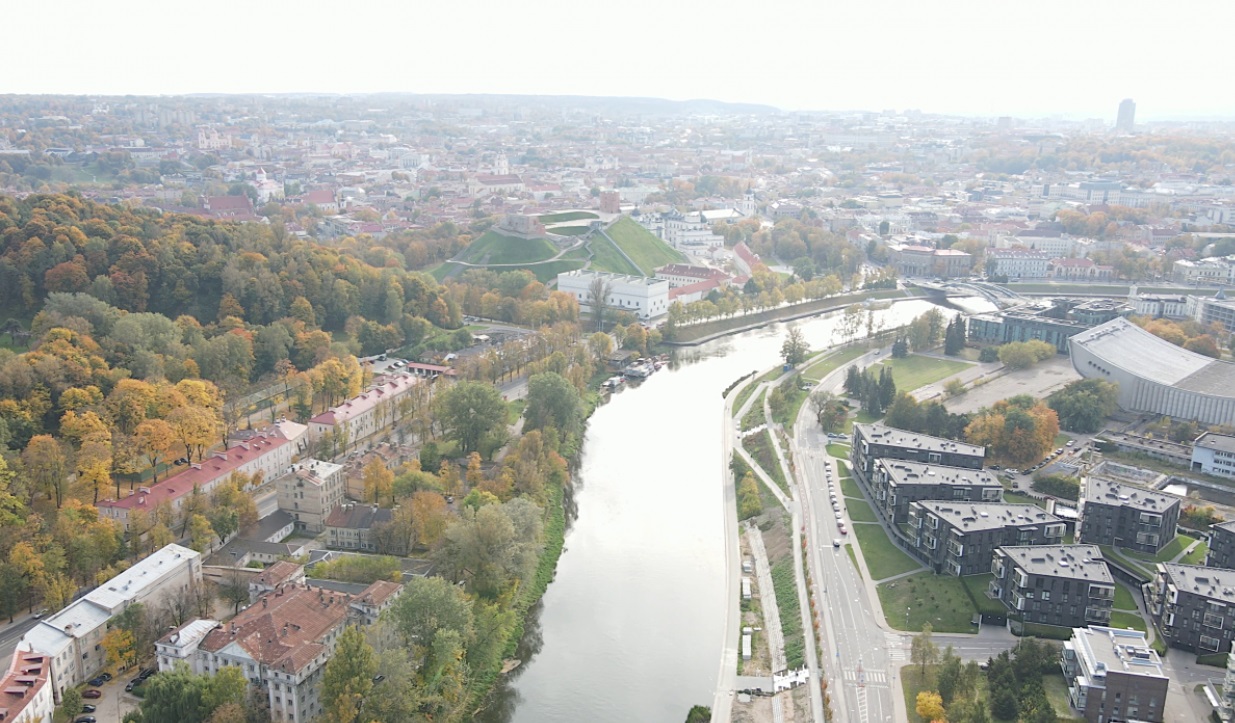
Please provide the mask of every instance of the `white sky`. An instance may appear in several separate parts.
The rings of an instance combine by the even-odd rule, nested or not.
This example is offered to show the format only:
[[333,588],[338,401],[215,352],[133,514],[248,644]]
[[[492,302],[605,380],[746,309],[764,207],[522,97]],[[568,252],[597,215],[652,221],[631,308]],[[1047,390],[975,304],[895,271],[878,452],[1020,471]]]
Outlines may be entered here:
[[201,92],[398,92],[626,95],[756,102],[788,109],[904,109],[982,115],[1101,117],[1113,121],[1120,100],[1129,96],[1137,101],[1137,120],[1235,116],[1235,94],[1230,93],[1235,61],[1225,39],[1235,22],[1235,0],[845,0],[343,0],[205,0],[6,0],[0,4],[0,22],[9,29],[0,50],[0,93],[171,94]]

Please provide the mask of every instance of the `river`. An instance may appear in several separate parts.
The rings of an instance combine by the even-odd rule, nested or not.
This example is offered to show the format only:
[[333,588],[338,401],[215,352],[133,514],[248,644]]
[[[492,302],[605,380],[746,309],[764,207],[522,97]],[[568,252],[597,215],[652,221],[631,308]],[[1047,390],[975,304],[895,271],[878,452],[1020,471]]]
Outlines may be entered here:
[[[777,365],[786,325],[776,324],[677,352],[674,363],[637,386],[617,393],[591,417],[575,482],[575,511],[554,581],[529,621],[518,656],[526,662],[500,683],[480,723],[681,722],[693,704],[711,705],[727,606],[724,555],[722,432],[724,428],[722,391],[743,374]],[[929,301],[908,300],[874,313],[876,329],[904,324],[933,306]],[[840,314],[795,322],[815,351],[831,345]],[[981,300],[962,300],[967,311],[989,310]]]

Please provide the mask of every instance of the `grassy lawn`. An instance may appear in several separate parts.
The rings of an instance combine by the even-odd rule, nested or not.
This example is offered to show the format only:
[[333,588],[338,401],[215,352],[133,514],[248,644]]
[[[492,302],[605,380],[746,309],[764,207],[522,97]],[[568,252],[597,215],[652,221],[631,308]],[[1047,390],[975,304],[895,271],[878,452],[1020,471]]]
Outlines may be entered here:
[[852,498],[863,501],[864,497],[856,482],[851,478],[845,477],[840,480],[840,485],[843,495],[847,498]]
[[642,275],[640,270],[629,262],[608,239],[601,235],[597,234],[590,240],[590,247],[594,255],[591,268],[621,274]]
[[[888,623],[892,627],[899,630],[920,631],[928,621],[935,632],[972,633],[975,629],[972,619],[976,611],[962,582],[958,577],[934,575],[928,571],[910,577],[879,585],[878,590],[881,605]],[[908,624],[906,628],[906,615],[908,611]]]
[[855,548],[850,544],[844,544],[843,546],[847,553],[860,579],[862,578],[862,573],[861,568],[857,560]]
[[836,369],[867,352],[867,348],[863,346],[851,346],[825,356],[805,369],[802,373],[804,378],[811,382],[816,383]]
[[853,500],[847,499],[845,505],[850,519],[854,522],[877,522],[878,518],[876,514],[869,504],[864,500]]
[[1122,629],[1125,628],[1132,628],[1143,632],[1147,631],[1146,621],[1138,614],[1123,612],[1112,612],[1109,627]]
[[826,447],[828,453],[834,457],[841,459],[846,459],[849,457],[850,447],[849,445],[842,445],[834,442],[828,444]]
[[1208,545],[1205,541],[1201,541],[1194,549],[1183,557],[1180,562],[1184,564],[1197,565],[1202,565],[1207,554],[1208,550]]
[[1198,655],[1196,660],[1197,664],[1218,667],[1225,667],[1227,662],[1227,653],[1211,653],[1213,654]]
[[765,423],[765,419],[762,401],[762,391],[756,397],[746,415],[742,416],[741,427],[743,431],[751,429],[761,424]]
[[945,360],[922,356],[911,355],[904,358],[891,358],[875,366],[890,366],[897,390],[910,392],[926,385],[934,383],[968,368],[971,364],[960,361]]
[[594,220],[599,219],[598,214],[588,211],[569,211],[567,212],[562,212],[545,214],[538,217],[538,220],[543,224],[561,223],[562,222],[582,220]]
[[1057,715],[1057,720],[1061,723],[1069,723],[1082,720],[1071,715],[1068,686],[1061,672],[1043,675],[1042,682],[1048,700]]
[[515,270],[523,268],[531,272],[542,283],[556,282],[557,274],[566,272],[581,269],[585,262],[576,260],[568,260],[563,258],[553,262],[530,265],[523,267],[514,267],[497,270]]
[[587,226],[556,226],[545,230],[550,233],[565,236],[580,236],[585,234],[591,229]]
[[860,409],[851,417],[847,417],[841,431],[847,435],[852,435],[853,426],[855,423],[868,424],[881,420],[883,415],[875,416],[864,409]]
[[1101,545],[1100,548],[1105,559],[1119,564],[1133,572],[1139,573],[1147,579],[1152,579],[1156,573],[1153,568],[1153,566],[1126,556],[1124,550],[1117,550],[1113,546]]
[[553,257],[558,252],[550,242],[542,238],[530,239],[504,235],[490,229],[470,244],[460,260],[472,263],[503,264],[517,264],[535,261],[543,261]]
[[746,400],[758,389],[758,384],[757,380],[750,380],[738,394],[734,401],[732,408],[734,413],[739,413]]
[[1010,491],[1004,491],[1003,498],[1005,503],[1014,504],[1029,504],[1038,506],[1044,509],[1046,505],[1045,501],[1021,493]]
[[652,276],[656,269],[668,264],[684,261],[685,257],[652,234],[635,221],[623,216],[606,231],[614,241],[640,268],[645,275]]
[[511,425],[515,424],[523,413],[526,406],[526,399],[516,399],[507,402],[507,423]]
[[881,526],[877,524],[853,524],[853,533],[859,541],[864,559],[873,579],[878,580],[911,571],[921,566],[915,560],[897,547],[889,538]]
[[1114,609],[1119,610],[1133,611],[1137,610],[1135,599],[1130,589],[1125,585],[1121,583],[1116,583],[1115,590],[1115,595],[1113,605]]
[[960,578],[968,593],[972,602],[979,612],[1000,615],[1005,615],[1009,611],[1002,602],[987,597],[987,589],[990,581],[994,578],[994,574],[971,575]]
[[850,476],[849,468],[847,462],[839,459],[836,463],[838,473],[842,478],[846,478]]
[[1178,534],[1171,542],[1155,555],[1150,555],[1132,550],[1121,549],[1120,554],[1129,559],[1156,563],[1172,561],[1177,556],[1181,554],[1183,550],[1194,542],[1196,538],[1181,534]]
[[1061,432],[1055,438],[1054,443],[1056,447],[1064,447],[1066,443],[1072,440],[1072,437],[1065,433]]

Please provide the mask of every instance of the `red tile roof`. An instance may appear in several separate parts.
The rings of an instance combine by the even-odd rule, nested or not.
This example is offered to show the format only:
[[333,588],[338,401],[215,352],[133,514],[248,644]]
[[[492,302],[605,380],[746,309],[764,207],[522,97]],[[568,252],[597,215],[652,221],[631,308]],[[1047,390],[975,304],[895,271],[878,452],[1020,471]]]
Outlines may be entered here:
[[34,699],[42,687],[47,683],[50,673],[50,662],[43,653],[18,650],[13,654],[9,670],[0,684],[0,720],[13,720],[19,717],[21,713]]
[[327,648],[322,642],[330,632],[346,623],[352,596],[344,593],[306,587],[294,587],[262,595],[257,602],[239,614],[229,623],[224,624],[207,634],[199,648],[215,654],[234,641],[259,663],[288,673],[297,673]]

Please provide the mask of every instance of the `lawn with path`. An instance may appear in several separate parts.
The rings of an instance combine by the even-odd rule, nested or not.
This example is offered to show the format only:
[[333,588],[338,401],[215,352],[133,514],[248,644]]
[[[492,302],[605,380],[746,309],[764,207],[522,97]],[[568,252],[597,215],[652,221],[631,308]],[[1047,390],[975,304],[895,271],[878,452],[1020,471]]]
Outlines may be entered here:
[[833,442],[827,444],[826,449],[829,454],[834,457],[840,459],[845,459],[849,458],[850,449],[850,445],[843,445]]
[[505,235],[490,229],[473,241],[461,255],[458,260],[478,264],[520,264],[551,259],[557,252],[557,248],[544,238],[527,238]]
[[826,355],[806,368],[802,372],[804,379],[812,383],[816,383],[841,366],[853,360],[867,352],[866,346],[858,345],[844,348],[840,350]]
[[1004,615],[1008,614],[1008,608],[1001,601],[990,598],[986,593],[990,582],[995,577],[991,573],[977,575],[971,575],[960,578],[968,593],[972,602],[980,613],[998,615]]
[[844,477],[840,479],[840,484],[843,495],[847,498],[852,498],[861,500],[864,499],[862,492],[854,480],[849,477]]
[[873,579],[879,580],[908,572],[920,567],[919,563],[893,544],[880,524],[855,523],[852,530],[859,542],[864,560]]
[[1146,622],[1142,616],[1136,613],[1113,611],[1111,615],[1109,627],[1121,629],[1130,628],[1143,632],[1147,632]]
[[618,250],[609,239],[600,234],[595,234],[590,241],[590,247],[594,255],[591,266],[592,269],[619,274],[642,275],[640,269],[631,264]]
[[973,620],[976,610],[960,578],[925,572],[878,585],[878,593],[885,617],[890,627],[900,630],[920,631],[926,623],[931,623],[934,632],[970,633],[976,630]]

